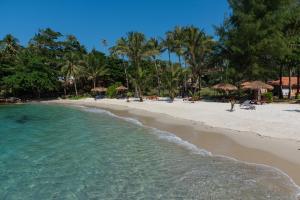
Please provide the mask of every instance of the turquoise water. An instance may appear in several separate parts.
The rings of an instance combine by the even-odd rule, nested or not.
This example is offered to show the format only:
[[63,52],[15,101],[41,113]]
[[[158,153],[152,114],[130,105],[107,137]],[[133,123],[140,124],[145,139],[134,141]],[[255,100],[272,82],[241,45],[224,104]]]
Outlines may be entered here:
[[0,106],[0,199],[38,199],[121,199],[201,199],[206,200],[223,199],[270,199],[274,200],[295,199],[296,188],[287,176],[272,168],[256,165],[251,165],[225,158],[212,156],[207,152],[185,142],[171,134],[142,126],[133,120],[119,118],[100,109],[68,107],[52,105],[30,104],[27,105]]

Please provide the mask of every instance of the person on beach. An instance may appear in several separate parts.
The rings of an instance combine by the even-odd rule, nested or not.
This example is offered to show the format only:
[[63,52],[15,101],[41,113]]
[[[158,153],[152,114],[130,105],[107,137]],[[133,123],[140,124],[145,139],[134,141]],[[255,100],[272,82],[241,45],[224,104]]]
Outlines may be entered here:
[[235,103],[235,99],[232,97],[231,96],[230,101],[231,107],[230,112],[233,112],[234,110]]

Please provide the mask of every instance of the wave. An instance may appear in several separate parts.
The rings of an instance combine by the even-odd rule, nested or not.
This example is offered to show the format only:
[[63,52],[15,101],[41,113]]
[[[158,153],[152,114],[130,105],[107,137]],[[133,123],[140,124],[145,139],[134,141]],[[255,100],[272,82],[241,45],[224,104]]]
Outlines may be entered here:
[[213,154],[210,152],[204,149],[202,149],[193,144],[189,142],[184,140],[172,133],[167,131],[163,131],[156,128],[144,125],[143,123],[136,119],[128,117],[125,117],[119,116],[107,110],[99,108],[93,108],[79,105],[81,106],[76,105],[75,107],[82,108],[83,111],[97,113],[102,113],[134,124],[140,126],[142,126],[146,128],[151,130],[151,133],[156,135],[160,139],[170,142],[183,147],[195,154],[198,154],[202,156],[210,156],[223,158],[231,160],[235,162],[241,163],[252,166],[260,167],[273,170],[286,177],[290,182],[293,187],[295,187],[296,193],[296,199],[300,199],[300,186],[297,185],[292,178],[278,168],[263,164],[254,163],[238,160],[232,157],[221,155]]

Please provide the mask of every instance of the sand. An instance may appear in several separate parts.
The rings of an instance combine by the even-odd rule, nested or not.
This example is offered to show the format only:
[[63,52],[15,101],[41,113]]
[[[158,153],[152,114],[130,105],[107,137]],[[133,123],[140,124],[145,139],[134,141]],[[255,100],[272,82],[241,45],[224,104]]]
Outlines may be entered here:
[[142,122],[143,124],[171,132],[185,140],[209,151],[216,155],[225,155],[243,161],[252,163],[263,164],[275,167],[286,173],[294,180],[296,184],[300,185],[300,149],[300,129],[298,129],[300,117],[300,105],[294,104],[272,104],[260,106],[254,111],[241,109],[237,105],[234,112],[229,112],[230,105],[227,103],[201,102],[189,103],[178,99],[171,103],[164,101],[146,101],[141,103],[136,101],[126,102],[126,100],[108,99],[96,100],[89,98],[80,100],[61,100],[49,101],[53,103],[80,105],[104,108],[109,110],[118,115],[135,118]]

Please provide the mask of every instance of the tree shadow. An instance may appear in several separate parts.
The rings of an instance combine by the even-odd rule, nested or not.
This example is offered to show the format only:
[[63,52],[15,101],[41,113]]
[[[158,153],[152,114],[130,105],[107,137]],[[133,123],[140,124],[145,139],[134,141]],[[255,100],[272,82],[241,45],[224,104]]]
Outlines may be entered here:
[[300,109],[293,109],[291,110],[285,110],[283,111],[292,112],[296,112],[300,113]]

